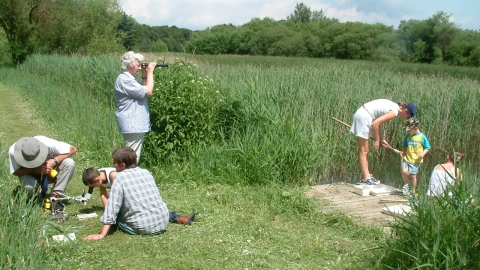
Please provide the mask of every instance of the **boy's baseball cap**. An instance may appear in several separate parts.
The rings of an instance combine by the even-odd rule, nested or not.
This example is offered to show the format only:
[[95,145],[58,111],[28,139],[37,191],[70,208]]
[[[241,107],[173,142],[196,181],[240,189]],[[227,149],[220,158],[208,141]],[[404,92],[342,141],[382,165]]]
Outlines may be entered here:
[[405,130],[408,131],[419,126],[419,122],[418,120],[414,118],[411,118],[407,120],[405,126]]
[[407,102],[406,107],[408,110],[410,117],[411,118],[416,114],[417,110],[416,106],[412,103],[408,103]]

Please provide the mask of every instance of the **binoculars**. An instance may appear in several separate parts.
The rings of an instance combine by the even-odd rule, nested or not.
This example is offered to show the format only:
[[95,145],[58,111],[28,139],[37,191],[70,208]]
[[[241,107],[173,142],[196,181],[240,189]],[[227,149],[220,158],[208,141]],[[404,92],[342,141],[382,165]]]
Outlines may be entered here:
[[[166,64],[161,64],[157,63],[155,67],[155,68],[162,67],[168,67],[168,63]],[[149,63],[147,62],[143,63],[142,62],[141,66],[144,67],[148,66]]]

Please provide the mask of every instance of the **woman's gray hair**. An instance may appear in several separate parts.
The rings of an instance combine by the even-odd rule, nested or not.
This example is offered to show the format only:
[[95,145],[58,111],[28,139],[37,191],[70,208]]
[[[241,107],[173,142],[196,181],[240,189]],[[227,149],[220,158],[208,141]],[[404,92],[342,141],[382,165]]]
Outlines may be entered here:
[[136,53],[132,51],[129,51],[122,55],[121,60],[121,69],[126,70],[128,66],[134,66],[135,64],[135,60],[137,60],[141,63],[144,59],[144,57],[142,54]]

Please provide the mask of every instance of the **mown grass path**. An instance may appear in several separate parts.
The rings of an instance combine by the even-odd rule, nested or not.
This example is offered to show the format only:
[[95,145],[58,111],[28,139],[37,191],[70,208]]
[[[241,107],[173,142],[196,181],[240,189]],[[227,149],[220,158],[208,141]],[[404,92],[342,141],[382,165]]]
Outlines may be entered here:
[[29,104],[15,88],[10,88],[0,83],[0,143],[2,146],[2,151],[8,152],[8,147],[21,137],[28,136],[33,136],[42,134],[46,134],[46,128],[41,118],[36,117],[35,115],[36,108]]
[[1,169],[6,171],[5,175],[7,175],[8,181],[3,181],[2,185],[7,184],[7,189],[11,188],[18,183],[18,179],[8,173],[9,168],[8,159],[8,149],[18,139],[25,136],[46,135],[48,136],[46,126],[41,118],[36,117],[35,108],[27,102],[17,89],[8,87],[0,82],[0,153],[2,156],[2,164],[0,164]]

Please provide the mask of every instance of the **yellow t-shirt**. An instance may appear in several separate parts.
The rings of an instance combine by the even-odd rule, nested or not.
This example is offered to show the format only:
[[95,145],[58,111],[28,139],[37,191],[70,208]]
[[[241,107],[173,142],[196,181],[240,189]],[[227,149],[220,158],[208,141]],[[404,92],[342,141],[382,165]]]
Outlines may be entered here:
[[430,145],[428,140],[426,136],[422,133],[421,132],[417,132],[417,133],[413,135],[407,134],[404,139],[403,143],[403,147],[406,148],[405,153],[404,160],[407,162],[415,164],[422,163],[423,163],[423,158],[419,158],[419,154],[423,152],[424,150],[428,150],[430,149]]

